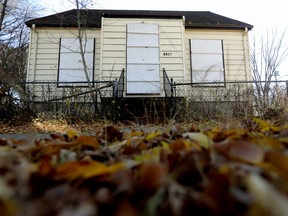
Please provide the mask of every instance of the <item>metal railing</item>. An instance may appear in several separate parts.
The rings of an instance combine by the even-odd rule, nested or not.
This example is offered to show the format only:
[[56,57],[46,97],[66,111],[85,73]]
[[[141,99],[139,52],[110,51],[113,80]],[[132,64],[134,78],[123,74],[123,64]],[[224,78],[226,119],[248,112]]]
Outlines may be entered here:
[[97,93],[103,94],[107,95],[112,95],[112,87],[113,83],[110,81],[94,81],[92,82],[52,82],[25,82],[25,89],[26,95],[29,95],[29,99],[28,97],[27,100],[35,102],[48,102],[59,101],[68,99],[77,101],[81,102],[85,99],[86,102],[90,96],[92,101],[93,101],[91,96]]
[[121,98],[123,97],[125,85],[124,75],[125,69],[124,71],[124,67],[121,72],[120,76],[118,80],[116,79],[114,83],[113,90],[113,97]]
[[189,113],[195,116],[202,112],[202,116],[208,116],[223,115],[231,116],[231,114],[251,114],[264,116],[272,110],[276,113],[279,112],[279,114],[283,113],[288,105],[288,81],[231,81],[223,83],[217,83],[213,82],[207,83],[188,83],[177,81],[179,82],[174,82],[175,90],[174,94],[176,98],[182,97],[185,98],[187,110],[189,108]]
[[[268,82],[262,81],[237,81],[225,82],[225,86],[216,87],[214,83],[188,83],[179,81],[175,82],[169,78],[163,67],[163,85],[167,104],[170,108],[172,116],[180,113],[195,117],[199,115],[210,116],[221,114],[228,115],[230,113],[251,113],[259,115],[263,115],[269,111],[273,110],[279,113],[287,112],[288,102],[288,81],[272,81]],[[104,100],[104,98],[117,98],[118,103],[115,106],[119,110],[118,105],[121,105],[121,99],[123,96],[125,79],[124,78],[124,68],[119,78],[116,83],[112,81],[97,81],[87,87],[79,87],[79,83],[71,83],[67,86],[61,85],[57,82],[36,82],[14,83],[0,83],[0,119],[4,116],[6,112],[17,110],[18,114],[25,114],[25,111],[20,111],[24,107],[30,107],[37,115],[42,114],[54,116],[71,116],[89,118],[92,116],[101,117],[105,116],[104,112],[108,110],[115,113],[118,110],[111,110],[114,106],[108,104],[109,100]],[[212,84],[215,86],[210,86],[206,84]],[[11,118],[9,113],[7,119]],[[13,109],[9,108],[12,105]]]
[[163,84],[165,95],[165,97],[173,97],[173,90],[175,86],[174,86],[173,82],[173,78],[169,79],[169,78],[165,69],[164,67],[163,69]]
[[[104,104],[102,102],[102,97],[112,97],[113,93],[112,90],[113,82],[109,81],[95,81],[90,83],[84,82],[65,82],[61,83],[57,82],[37,82],[11,83],[0,83],[0,92],[5,92],[2,98],[0,94],[0,119],[8,119],[11,115],[5,107],[11,107],[12,109],[20,110],[24,108],[38,115],[43,115],[48,118],[53,117],[57,118],[61,116],[74,118],[89,119],[92,117],[99,117],[103,116],[103,110],[105,110]],[[11,102],[7,106],[7,97]],[[8,92],[5,86],[9,86],[9,90]],[[21,113],[17,113],[25,115],[25,110]]]

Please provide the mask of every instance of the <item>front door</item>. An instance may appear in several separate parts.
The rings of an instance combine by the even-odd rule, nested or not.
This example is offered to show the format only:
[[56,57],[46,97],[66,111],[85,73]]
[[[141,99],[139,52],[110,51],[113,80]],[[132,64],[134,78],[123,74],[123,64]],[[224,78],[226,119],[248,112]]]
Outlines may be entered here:
[[127,86],[126,90],[127,94],[160,94],[160,71],[159,48],[159,29],[157,24],[149,24],[139,23],[137,24],[127,24]]

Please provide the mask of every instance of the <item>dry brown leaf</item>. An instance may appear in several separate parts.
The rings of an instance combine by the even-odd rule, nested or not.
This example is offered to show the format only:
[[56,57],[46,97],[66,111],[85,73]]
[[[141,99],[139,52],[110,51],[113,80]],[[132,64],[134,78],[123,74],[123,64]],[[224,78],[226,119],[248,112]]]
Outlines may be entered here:
[[92,150],[95,150],[99,148],[99,143],[97,138],[93,136],[79,136],[75,141],[75,143],[82,145],[84,147],[90,147],[94,149]]
[[112,142],[120,140],[123,138],[123,132],[120,131],[116,128],[112,126],[108,126],[104,128],[103,131],[101,138],[104,140],[109,141],[107,142]]
[[288,156],[283,154],[283,153],[275,151],[271,151],[266,153],[266,158],[265,158],[267,162],[271,164],[279,170],[280,176],[284,176],[288,181]]
[[264,158],[265,154],[263,149],[256,145],[252,143],[246,141],[242,141],[240,140],[238,141],[228,141],[216,144],[215,145],[215,149],[220,152],[232,159],[234,159],[254,164],[262,162]]
[[143,163],[140,167],[137,173],[137,182],[141,187],[142,188],[148,190],[154,189],[160,186],[164,182],[168,172],[167,167],[165,164],[158,162],[146,162],[148,163]]
[[125,165],[121,162],[110,165],[105,165],[105,164],[93,161],[89,160],[91,161],[77,161],[69,162],[62,164],[56,168],[55,172],[55,176],[58,178],[65,178],[63,179],[73,180],[79,178],[87,179],[92,177],[104,175],[111,174],[117,171],[125,168]]
[[48,176],[49,175],[53,174],[54,170],[51,159],[51,157],[46,157],[39,162],[38,170],[40,171],[38,171],[40,175]]

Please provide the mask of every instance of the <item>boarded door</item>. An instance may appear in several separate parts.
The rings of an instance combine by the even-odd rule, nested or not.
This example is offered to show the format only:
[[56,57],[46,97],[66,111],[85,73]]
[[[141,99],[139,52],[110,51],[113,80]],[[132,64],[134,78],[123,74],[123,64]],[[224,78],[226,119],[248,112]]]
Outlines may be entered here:
[[159,30],[157,24],[128,24],[127,27],[127,94],[160,94],[160,89],[159,48]]

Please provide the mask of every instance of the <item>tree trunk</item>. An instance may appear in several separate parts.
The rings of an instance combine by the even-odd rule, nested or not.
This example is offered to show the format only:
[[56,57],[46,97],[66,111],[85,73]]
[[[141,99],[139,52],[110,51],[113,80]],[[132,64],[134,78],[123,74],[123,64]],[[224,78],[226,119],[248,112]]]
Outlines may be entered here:
[[3,5],[2,3],[2,7],[0,19],[0,32],[1,32],[4,19],[7,5],[8,0],[4,0]]

